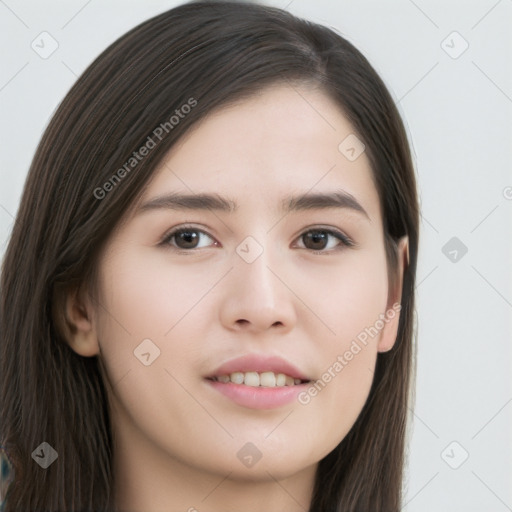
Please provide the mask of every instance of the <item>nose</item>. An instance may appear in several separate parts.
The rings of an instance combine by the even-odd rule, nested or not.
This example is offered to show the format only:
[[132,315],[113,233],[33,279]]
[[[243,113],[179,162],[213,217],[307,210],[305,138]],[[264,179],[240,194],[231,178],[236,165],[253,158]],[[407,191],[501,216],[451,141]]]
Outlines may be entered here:
[[235,253],[233,257],[234,269],[227,275],[219,314],[221,322],[227,329],[248,332],[262,332],[271,328],[276,329],[282,334],[292,329],[296,322],[296,313],[293,293],[290,288],[285,275],[283,265],[278,265],[269,258],[269,250],[265,249],[259,257],[249,263]]

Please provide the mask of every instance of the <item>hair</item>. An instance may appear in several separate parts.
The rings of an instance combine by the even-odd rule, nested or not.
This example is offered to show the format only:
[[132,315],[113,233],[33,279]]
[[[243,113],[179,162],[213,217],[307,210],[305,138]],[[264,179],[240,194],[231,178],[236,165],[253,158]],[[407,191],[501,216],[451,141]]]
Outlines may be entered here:
[[[62,101],[40,141],[28,174],[17,216],[3,261],[0,295],[0,418],[0,442],[9,456],[15,476],[6,496],[5,511],[112,511],[115,481],[112,466],[113,447],[107,392],[100,357],[81,357],[69,347],[63,310],[67,294],[84,286],[94,288],[99,254],[117,225],[144,190],[161,160],[185,133],[212,111],[241,100],[277,83],[308,84],[319,88],[337,104],[365,145],[380,200],[389,277],[396,278],[398,238],[409,236],[409,262],[404,271],[400,318],[396,343],[390,351],[378,354],[371,391],[350,433],[318,464],[310,512],[400,511],[408,422],[408,405],[413,398],[414,352],[414,296],[419,224],[415,174],[404,125],[390,93],[367,59],[348,41],[332,29],[301,19],[275,7],[227,1],[185,3],[143,22],[115,41],[85,70]],[[58,461],[43,471],[30,455],[44,441],[58,452]],[[160,141],[128,171],[126,165],[133,153],[151,138],[157,127],[166,127]],[[177,123],[171,119],[179,108],[183,114]]]

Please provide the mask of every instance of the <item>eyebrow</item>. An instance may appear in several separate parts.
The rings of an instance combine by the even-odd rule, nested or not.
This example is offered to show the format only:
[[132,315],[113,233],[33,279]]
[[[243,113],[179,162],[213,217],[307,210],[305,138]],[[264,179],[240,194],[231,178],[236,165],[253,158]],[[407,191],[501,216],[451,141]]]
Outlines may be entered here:
[[[191,194],[171,193],[151,199],[139,206],[138,212],[162,209],[183,210],[213,210],[228,213],[232,213],[238,210],[239,206],[234,200],[215,194],[202,193],[198,194]],[[286,213],[304,211],[335,208],[348,209],[361,214],[370,221],[370,217],[354,196],[343,190],[326,193],[306,193],[301,195],[291,196],[284,199],[281,204],[282,211]]]

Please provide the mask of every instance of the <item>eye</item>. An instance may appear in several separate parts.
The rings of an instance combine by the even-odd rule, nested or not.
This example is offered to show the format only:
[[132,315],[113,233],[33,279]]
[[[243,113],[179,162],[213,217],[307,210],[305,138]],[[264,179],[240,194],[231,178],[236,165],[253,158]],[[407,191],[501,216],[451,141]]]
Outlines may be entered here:
[[[303,241],[303,246],[298,248],[310,249],[314,254],[329,253],[334,250],[339,250],[343,247],[351,247],[356,244],[348,237],[337,230],[321,228],[307,230],[299,236],[299,240]],[[170,246],[178,250],[189,252],[193,250],[207,247],[212,244],[200,245],[201,238],[208,238],[213,241],[213,238],[204,231],[192,226],[182,226],[167,233],[159,244],[165,246]],[[218,242],[214,241],[214,245],[218,245]]]
[[189,250],[203,248],[206,247],[198,245],[198,243],[202,237],[206,237],[212,239],[208,234],[197,228],[184,226],[173,230],[165,236],[160,245],[170,245],[177,249]]
[[317,228],[306,231],[298,239],[304,241],[304,248],[311,249],[313,253],[328,253],[332,250],[338,250],[343,248],[339,246],[351,247],[355,245],[353,241],[345,235],[339,231],[330,229]]

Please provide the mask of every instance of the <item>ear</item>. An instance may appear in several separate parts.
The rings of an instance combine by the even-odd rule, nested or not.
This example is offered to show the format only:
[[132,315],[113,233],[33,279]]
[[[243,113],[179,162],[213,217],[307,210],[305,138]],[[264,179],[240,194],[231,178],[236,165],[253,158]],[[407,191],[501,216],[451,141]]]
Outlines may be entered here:
[[384,325],[378,345],[378,352],[386,352],[392,349],[396,341],[398,330],[400,314],[403,282],[403,277],[405,270],[408,266],[409,262],[409,241],[408,236],[404,236],[399,241],[397,245],[397,260],[398,267],[396,270],[396,277],[394,280],[393,287],[389,290],[388,297],[388,301],[385,314]]
[[85,357],[91,357],[99,354],[99,345],[96,332],[93,321],[93,311],[92,302],[86,292],[81,294],[80,290],[74,290],[69,292],[65,300],[65,307],[66,338],[69,345],[76,353]]

